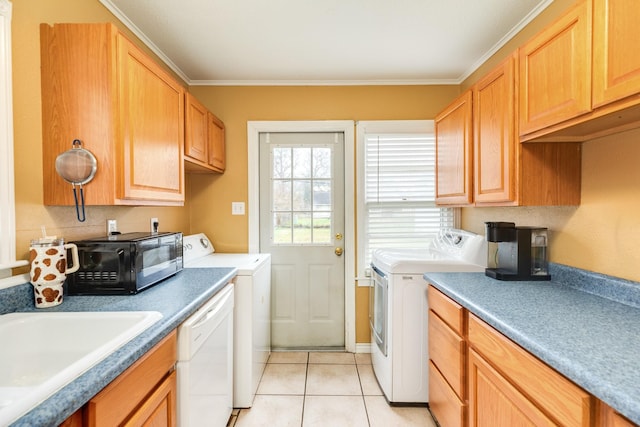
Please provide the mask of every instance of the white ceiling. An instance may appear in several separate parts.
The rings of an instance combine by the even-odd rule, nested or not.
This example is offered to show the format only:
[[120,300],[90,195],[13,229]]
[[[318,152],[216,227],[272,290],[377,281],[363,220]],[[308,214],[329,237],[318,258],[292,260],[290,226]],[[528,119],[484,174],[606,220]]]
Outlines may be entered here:
[[554,0],[236,0],[100,0],[190,85],[225,85],[368,84],[459,84],[520,29]]

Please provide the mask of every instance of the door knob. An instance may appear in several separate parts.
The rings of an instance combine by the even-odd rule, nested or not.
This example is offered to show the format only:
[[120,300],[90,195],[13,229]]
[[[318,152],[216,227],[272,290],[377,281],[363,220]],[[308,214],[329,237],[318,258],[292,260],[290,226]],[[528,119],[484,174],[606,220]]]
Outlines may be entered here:
[[334,252],[337,256],[341,256],[343,253],[343,248],[341,247],[336,247]]

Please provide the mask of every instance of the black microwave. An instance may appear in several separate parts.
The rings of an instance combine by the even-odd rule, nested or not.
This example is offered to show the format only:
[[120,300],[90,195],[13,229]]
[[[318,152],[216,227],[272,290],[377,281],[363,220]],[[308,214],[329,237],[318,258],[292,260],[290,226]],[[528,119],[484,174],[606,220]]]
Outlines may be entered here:
[[67,277],[66,286],[68,295],[119,295],[134,294],[157,283],[183,269],[183,254],[182,233],[138,233],[115,234],[114,235],[74,242],[78,249],[79,269]]

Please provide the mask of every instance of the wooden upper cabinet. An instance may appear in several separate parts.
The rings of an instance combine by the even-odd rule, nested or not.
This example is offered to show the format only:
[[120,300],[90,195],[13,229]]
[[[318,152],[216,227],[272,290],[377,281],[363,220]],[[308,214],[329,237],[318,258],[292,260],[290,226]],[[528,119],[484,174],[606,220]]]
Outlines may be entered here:
[[216,172],[223,173],[225,169],[225,128],[223,123],[192,95],[188,93],[186,95],[186,126],[185,155],[186,169],[190,172]]
[[516,81],[515,77],[517,57],[513,55],[479,81],[473,88],[473,126],[474,136],[473,140],[474,174],[474,200],[476,205],[491,204],[515,204],[517,200],[517,190],[518,144],[516,132]]
[[594,4],[593,26],[594,30],[593,57],[593,108],[598,107],[606,104],[640,92],[640,32],[637,27],[640,20],[640,9],[637,0],[593,0]]
[[226,166],[225,149],[225,127],[222,121],[217,118],[216,116],[209,112],[208,115],[208,130],[209,150],[208,163],[213,169],[219,172],[224,172]]
[[436,203],[440,205],[470,205],[472,201],[472,181],[473,177],[472,162],[472,91],[467,91],[452,103],[435,118],[436,148]]
[[134,45],[119,33],[117,39],[119,83],[120,94],[119,103],[121,137],[121,167],[123,173],[118,173],[122,183],[119,187],[118,198],[124,200],[160,200],[180,203],[184,202],[184,170],[183,157],[184,135],[184,88]]
[[85,203],[89,205],[184,205],[184,88],[166,72],[127,39],[111,24],[41,24],[41,71],[43,126],[43,184],[45,205],[74,205],[72,187],[55,172],[55,159],[61,153],[71,148],[72,140],[77,139],[96,156],[98,164],[97,172],[93,180],[85,185]]
[[185,107],[186,111],[185,130],[185,152],[184,150],[185,159],[192,159],[204,163],[208,162],[208,142],[207,137],[208,115],[208,111],[191,93],[186,93],[186,100]]
[[590,1],[581,0],[564,15],[526,43],[519,50],[520,102],[519,117],[519,134],[524,135],[589,112],[591,108],[591,49],[592,10]]

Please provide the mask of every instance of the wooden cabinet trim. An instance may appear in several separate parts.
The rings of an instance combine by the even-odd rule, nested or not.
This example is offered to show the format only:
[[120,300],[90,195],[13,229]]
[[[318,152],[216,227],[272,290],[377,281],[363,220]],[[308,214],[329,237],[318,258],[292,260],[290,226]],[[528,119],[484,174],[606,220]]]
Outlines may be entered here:
[[564,425],[580,426],[589,427],[593,421],[593,397],[548,366],[473,315],[469,315],[468,332],[469,345],[479,353],[498,371],[508,379],[522,393],[532,400],[546,413],[553,416],[558,422]]

